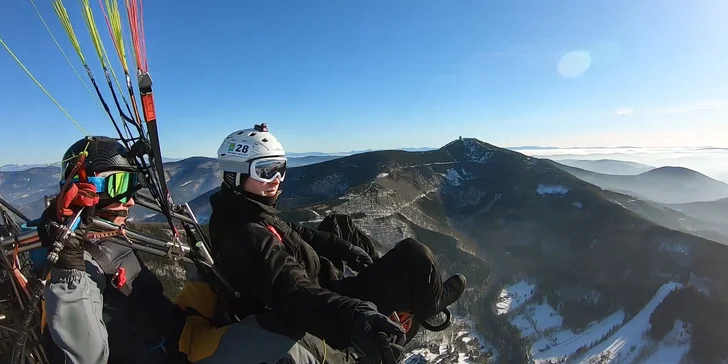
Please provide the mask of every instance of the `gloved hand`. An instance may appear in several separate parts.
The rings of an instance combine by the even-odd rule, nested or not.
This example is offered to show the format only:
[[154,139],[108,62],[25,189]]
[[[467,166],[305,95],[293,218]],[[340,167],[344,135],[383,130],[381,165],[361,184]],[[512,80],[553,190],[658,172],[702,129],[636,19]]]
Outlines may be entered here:
[[[60,230],[51,223],[64,224],[57,216],[58,207],[55,198],[44,211],[41,216],[37,229],[38,235],[43,247],[51,249]],[[64,248],[60,251],[58,260],[54,266],[60,269],[76,269],[85,271],[83,243],[80,239],[71,237],[65,241]],[[93,207],[84,209],[81,216],[81,224],[90,224],[93,211]]]
[[358,272],[369,265],[373,263],[372,259],[365,250],[353,244],[351,244],[345,258],[346,263],[354,270]]
[[[367,362],[379,359],[386,360],[383,362],[388,364],[392,359],[396,363],[401,362],[404,351],[403,345],[406,339],[404,329],[398,324],[389,319],[386,315],[379,313],[376,306],[370,302],[364,301],[356,307],[353,317],[353,323],[351,337],[351,343],[360,354],[365,357]],[[382,339],[384,335],[385,340]]]

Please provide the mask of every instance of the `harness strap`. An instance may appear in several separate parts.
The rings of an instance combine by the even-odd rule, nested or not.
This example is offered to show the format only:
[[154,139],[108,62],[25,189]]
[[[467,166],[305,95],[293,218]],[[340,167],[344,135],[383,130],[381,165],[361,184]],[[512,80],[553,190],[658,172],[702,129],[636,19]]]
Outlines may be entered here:
[[121,268],[117,269],[116,267],[101,250],[97,245],[88,242],[84,243],[84,248],[100,266],[106,276],[110,276],[112,285],[124,294],[128,296],[131,292],[131,288],[126,283],[125,269]]
[[281,236],[277,230],[276,231],[275,227],[271,225],[267,225],[267,227],[266,228],[272,233],[282,242],[283,242],[283,240]]

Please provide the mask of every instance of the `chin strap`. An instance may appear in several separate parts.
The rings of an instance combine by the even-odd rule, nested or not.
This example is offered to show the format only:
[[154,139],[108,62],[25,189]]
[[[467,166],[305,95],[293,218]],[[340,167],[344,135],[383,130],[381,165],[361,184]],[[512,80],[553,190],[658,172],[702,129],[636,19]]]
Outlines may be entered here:
[[110,221],[113,220],[118,217],[128,217],[128,210],[95,210],[95,215],[99,217]]

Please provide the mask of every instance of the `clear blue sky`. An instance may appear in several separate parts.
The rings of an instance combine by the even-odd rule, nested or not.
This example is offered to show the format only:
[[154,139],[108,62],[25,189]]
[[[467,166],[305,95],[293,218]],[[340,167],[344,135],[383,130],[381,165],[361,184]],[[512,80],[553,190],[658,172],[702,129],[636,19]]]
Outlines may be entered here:
[[[290,152],[355,150],[353,149],[440,146],[462,134],[503,146],[530,145],[582,146],[647,145],[728,145],[728,22],[728,4],[723,0],[612,0],[496,1],[476,0],[258,1],[220,0],[207,7],[200,1],[146,0],[144,17],[150,71],[153,77],[163,152],[168,157],[213,156],[222,139],[230,132],[265,120]],[[4,49],[0,48],[0,146],[0,164],[49,162],[57,160],[68,145],[83,135],[28,77]],[[60,103],[92,134],[112,134],[111,124],[72,71],[39,20],[29,0],[0,1],[0,36]],[[80,1],[66,0],[81,46],[106,95],[107,89],[80,12]],[[80,64],[48,0],[35,0],[43,15],[77,69]],[[91,0],[97,23],[117,73],[121,71],[96,0]]]

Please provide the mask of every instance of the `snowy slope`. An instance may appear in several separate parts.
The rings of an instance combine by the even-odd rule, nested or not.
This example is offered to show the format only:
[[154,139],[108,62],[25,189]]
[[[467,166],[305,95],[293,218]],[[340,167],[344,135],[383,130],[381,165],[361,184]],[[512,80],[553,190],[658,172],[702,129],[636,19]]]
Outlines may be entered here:
[[535,284],[530,284],[525,281],[520,281],[515,284],[505,287],[501,292],[499,296],[498,302],[496,305],[496,313],[500,315],[515,311],[517,309],[532,297]]
[[653,298],[639,313],[612,335],[607,340],[588,351],[582,358],[582,362],[589,362],[591,359],[600,357],[609,358],[611,363],[632,363],[642,351],[643,347],[649,344],[649,340],[646,340],[645,336],[650,327],[649,320],[650,316],[657,306],[670,292],[678,288],[683,287],[681,283],[671,282],[663,285],[657,292]]
[[[680,283],[670,282],[663,285],[639,313],[626,322],[624,310],[620,310],[599,321],[595,322],[579,333],[569,330],[560,330],[537,340],[531,345],[530,352],[535,364],[553,363],[566,361],[571,363],[677,363],[681,357],[687,353],[690,347],[688,334],[681,322],[677,321],[672,331],[661,343],[655,343],[646,336],[650,326],[649,319],[655,309],[671,291],[682,286]],[[542,331],[538,330],[539,325],[524,324],[523,314],[513,318],[513,324],[522,329],[522,336],[528,336]],[[556,327],[556,319],[550,316],[551,320],[544,321],[543,328]],[[543,314],[537,315],[539,309],[534,307],[532,317],[543,317]],[[577,350],[585,346],[589,349],[585,352],[577,354]],[[612,333],[605,340],[601,339],[611,331]],[[548,308],[540,308],[544,313],[548,312]]]
[[683,326],[683,322],[679,320],[675,320],[672,332],[668,333],[661,343],[655,347],[653,347],[654,351],[646,360],[641,363],[645,364],[659,364],[677,362],[685,356],[690,349],[690,338],[689,329]]

